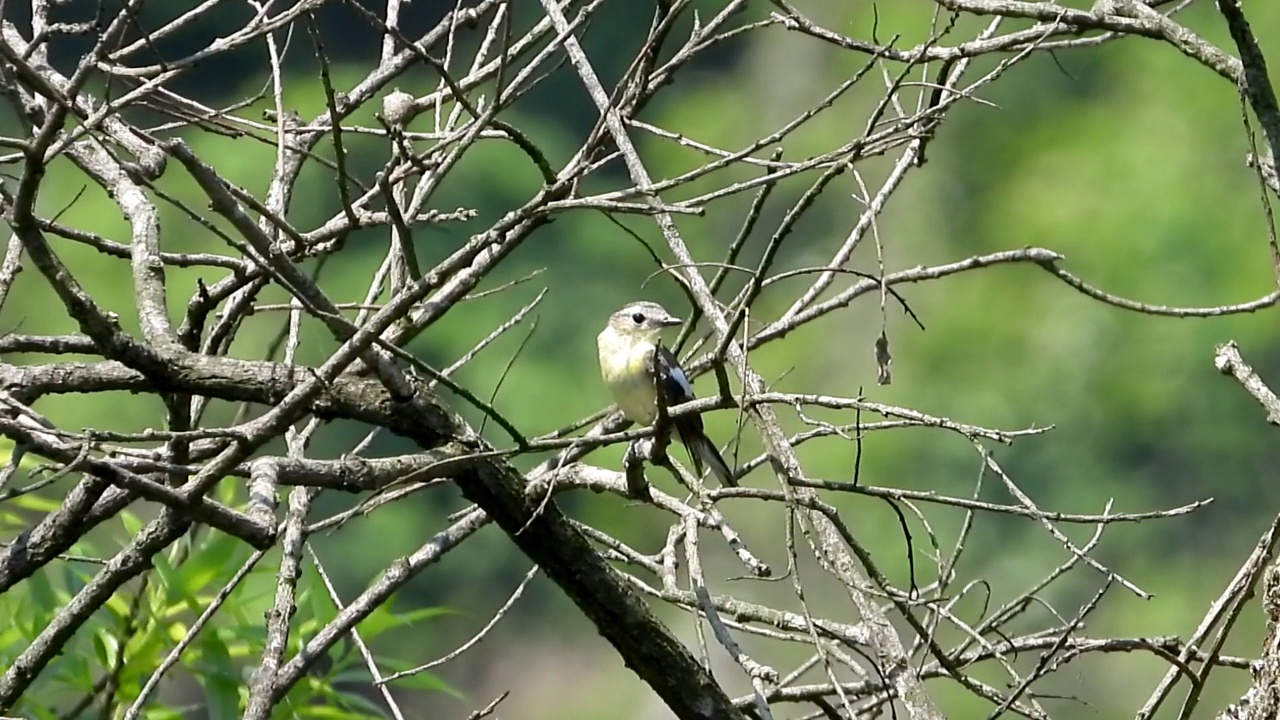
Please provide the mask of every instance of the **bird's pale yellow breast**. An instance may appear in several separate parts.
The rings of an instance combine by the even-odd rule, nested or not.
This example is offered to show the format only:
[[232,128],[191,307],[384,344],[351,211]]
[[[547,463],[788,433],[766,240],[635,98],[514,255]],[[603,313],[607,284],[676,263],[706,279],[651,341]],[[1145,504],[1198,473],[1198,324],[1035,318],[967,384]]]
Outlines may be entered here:
[[646,340],[620,334],[607,327],[597,338],[599,359],[602,377],[619,408],[628,419],[644,425],[651,425],[656,415],[653,382],[649,374],[652,355],[656,349],[653,343]]

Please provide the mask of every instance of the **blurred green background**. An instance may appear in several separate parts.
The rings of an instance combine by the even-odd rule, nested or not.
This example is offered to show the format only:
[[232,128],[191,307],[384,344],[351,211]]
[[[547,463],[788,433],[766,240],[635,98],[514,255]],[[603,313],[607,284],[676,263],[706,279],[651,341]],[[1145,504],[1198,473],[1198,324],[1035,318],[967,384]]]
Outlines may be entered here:
[[[1206,320],[1147,317],[1088,300],[1033,265],[1004,265],[899,289],[928,329],[922,332],[896,309],[889,311],[895,383],[878,388],[870,346],[880,324],[874,294],[756,353],[755,367],[780,390],[854,395],[1003,430],[1054,425],[1053,431],[994,450],[1002,466],[1042,508],[1067,512],[1146,511],[1212,498],[1215,502],[1188,517],[1109,527],[1096,556],[1156,599],[1112,589],[1082,632],[1091,636],[1189,635],[1275,514],[1280,445],[1252,399],[1212,368],[1214,345],[1234,338],[1262,377],[1280,386],[1280,344],[1273,311]],[[1185,306],[1237,303],[1264,295],[1274,287],[1257,179],[1243,160],[1250,149],[1235,88],[1163,43],[1130,38],[1097,47],[1032,56],[977,94],[997,106],[958,105],[877,222],[889,271],[1029,245],[1063,253],[1063,267],[1110,292],[1144,302]],[[595,381],[594,335],[611,309],[637,297],[659,299],[681,315],[688,306],[669,279],[646,280],[655,268],[640,245],[593,212],[560,215],[509,258],[485,289],[544,268],[540,277],[504,294],[460,305],[410,347],[437,368],[449,364],[545,286],[535,331],[497,393],[495,405],[530,435],[551,431],[606,405],[607,394]],[[462,717],[511,689],[499,716],[526,718],[661,718],[667,713],[553,585],[538,577],[506,619],[478,646],[434,672],[454,693],[403,687],[395,693],[415,717]],[[867,60],[777,27],[725,44],[688,68],[641,114],[643,120],[715,146],[734,150],[808,109]],[[376,654],[418,663],[443,655],[476,632],[516,585],[529,564],[495,528],[487,528],[396,596],[394,609],[449,608],[372,640]],[[394,559],[414,550],[464,503],[450,491],[435,490],[393,505],[313,540],[344,599],[351,599]],[[477,220],[416,233],[422,263],[443,257],[537,190],[537,173],[513,147],[492,141],[473,148],[431,203],[436,209],[478,208]],[[862,453],[861,482],[964,496],[973,492],[981,461],[963,438],[930,429],[871,434]],[[1146,654],[1116,654],[1073,663],[1044,686],[1045,706],[1063,719],[1132,716],[1167,667]],[[959,569],[962,582],[985,577],[995,605],[1031,584],[1068,556],[1037,522],[980,516]],[[562,69],[501,117],[528,133],[556,166],[567,160],[598,117],[571,72]],[[927,38],[933,3],[812,2],[796,5],[838,32],[911,46]],[[779,268],[821,264],[857,221],[859,184],[847,174],[809,212],[784,250]],[[68,395],[43,399],[36,408],[66,429],[159,427],[163,411],[152,397]],[[66,162],[50,170],[40,208],[71,224],[126,242],[127,228],[104,193],[81,177]],[[622,75],[648,21],[648,3],[612,2],[601,7],[583,41],[606,85]],[[837,147],[859,134],[885,85],[876,71],[784,145],[790,159]],[[649,552],[660,549],[668,518],[618,499],[577,494],[560,498],[566,511]],[[178,87],[210,104],[225,104],[260,91],[264,50],[257,45],[195,70]],[[897,519],[882,502],[858,497],[834,497],[855,531],[895,582],[908,580]],[[338,8],[319,15],[339,90],[358,81],[376,59],[376,38]],[[191,134],[190,143],[230,179],[261,195],[275,151],[264,143]],[[28,334],[75,331],[38,273],[22,273],[0,319]],[[98,300],[133,322],[126,265],[61,240],[55,246]],[[355,236],[322,282],[336,301],[359,301],[388,244],[384,234]],[[750,199],[741,195],[710,203],[705,217],[677,219],[696,258],[716,261],[737,231]],[[750,504],[728,506],[728,514],[764,561],[785,569],[781,516]],[[294,37],[284,103],[309,119],[325,107],[309,41]],[[314,228],[339,208],[330,172],[313,165],[302,177],[289,216],[298,228]],[[712,589],[785,605],[796,603],[788,585],[725,581],[742,572],[709,537]],[[489,394],[525,335],[518,329],[487,350],[457,377],[480,395]],[[811,475],[847,481],[853,470],[853,445],[824,439],[799,449]],[[162,206],[165,249],[231,252],[171,207]],[[655,178],[695,167],[702,156],[636,131]],[[744,254],[754,265],[770,232],[812,178],[782,183]],[[1102,585],[1101,574],[1081,568],[1044,595],[1067,616]],[[261,358],[286,316],[264,311],[247,321],[234,354]],[[1213,676],[1196,717],[1208,717],[1245,689],[1246,673],[1223,670]],[[1198,2],[1177,19],[1223,49],[1234,48],[1211,2]],[[215,23],[178,35],[159,50],[178,55],[239,24],[243,11],[225,9]],[[943,680],[930,685],[950,718],[983,718],[991,710]],[[346,135],[351,164],[366,178],[386,161],[387,147],[374,137]],[[761,324],[775,319],[809,282],[801,277],[766,290],[753,315]],[[334,457],[352,448],[365,429],[341,422],[320,432],[312,453]],[[1226,653],[1256,656],[1264,627],[1254,606],[1238,624]],[[169,271],[170,306],[179,318],[198,278],[213,282],[212,270]],[[1265,28],[1280,27],[1280,6],[1253,2],[1245,9],[1274,65],[1280,60]],[[855,618],[837,590],[809,569],[815,604],[839,619]],[[250,625],[269,599],[271,559],[240,601]],[[926,507],[941,547],[950,549],[961,515]],[[191,676],[179,671],[162,696],[179,708],[200,695]],[[786,672],[798,651],[748,641],[748,652]],[[334,345],[322,328],[311,325],[299,360],[318,363]],[[174,164],[162,184],[197,207],[204,207],[193,184]],[[435,74],[418,66],[394,83],[417,95],[435,89]],[[896,156],[862,161],[856,168],[874,191]],[[740,672],[715,648],[715,668],[736,693],[747,690]],[[443,10],[430,3],[414,5],[405,27],[424,28]],[[0,516],[8,538],[40,508],[33,505]],[[63,710],[73,694],[50,684],[33,697]],[[140,26],[155,26],[183,8],[150,4]],[[714,438],[733,434],[733,412],[706,418]],[[626,176],[614,165],[584,191],[622,186]],[[324,494],[313,517],[349,507],[355,499]],[[661,249],[656,227],[641,217],[622,222]],[[398,438],[380,437],[371,455],[413,451]],[[247,552],[233,547],[222,575],[203,581],[216,590]],[[688,615],[662,609],[682,638],[695,638]],[[874,245],[867,242],[849,267],[875,272]],[[705,192],[727,174],[670,193],[671,200]],[[1006,503],[1010,496],[989,476],[980,497]],[[1030,613],[1022,629],[1053,624],[1042,609]],[[531,2],[516,11],[516,26],[527,26],[537,9]],[[954,37],[969,38],[982,24],[964,17]],[[593,454],[594,462],[616,466],[620,448]],[[918,556],[930,548],[919,523],[912,524]],[[236,408],[216,405],[210,419],[228,422]],[[983,604],[976,596],[959,607],[976,618]],[[773,477],[759,471],[746,484],[772,487]],[[1074,527],[1067,534],[1084,543],[1093,528]],[[251,118],[270,105],[260,101],[241,113]],[[743,457],[759,447],[748,430]],[[969,78],[996,65],[984,57]],[[372,107],[352,120],[370,125]],[[1177,696],[1160,717],[1176,716]],[[744,18],[766,17],[762,3]],[[275,288],[261,302],[284,301]]]

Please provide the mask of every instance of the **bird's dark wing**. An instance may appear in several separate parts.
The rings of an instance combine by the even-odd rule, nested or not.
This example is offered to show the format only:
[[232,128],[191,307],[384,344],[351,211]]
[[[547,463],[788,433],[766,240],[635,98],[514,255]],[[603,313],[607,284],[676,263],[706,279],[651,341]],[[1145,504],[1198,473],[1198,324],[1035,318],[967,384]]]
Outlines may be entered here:
[[[672,352],[663,345],[659,344],[656,349],[656,361],[667,410],[675,406],[695,399],[693,388],[685,372]],[[681,441],[688,450],[698,476],[703,474],[703,460],[696,448],[704,441],[704,427],[701,416],[696,413],[676,418],[674,424]]]
[[[734,486],[738,484],[732,471],[719,452],[715,444],[706,437],[701,415],[693,414],[676,418],[674,424],[681,441],[688,451],[697,475],[702,477],[704,464],[708,465],[725,486]],[[695,395],[686,373],[680,366],[676,357],[664,346],[659,344],[656,349],[655,358],[667,409],[695,399]]]
[[[666,405],[669,408],[695,399],[695,395],[691,384],[685,372],[680,366],[677,359],[671,351],[660,343],[656,350],[657,370],[661,379],[661,385]],[[691,418],[700,418],[692,414]]]

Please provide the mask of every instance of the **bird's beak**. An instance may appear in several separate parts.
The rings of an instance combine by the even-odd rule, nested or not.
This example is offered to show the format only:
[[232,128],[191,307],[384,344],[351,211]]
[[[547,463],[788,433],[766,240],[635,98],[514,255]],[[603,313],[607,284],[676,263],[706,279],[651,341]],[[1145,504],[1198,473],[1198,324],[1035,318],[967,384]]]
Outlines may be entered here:
[[681,325],[683,321],[679,318],[668,316],[661,321],[662,326],[676,326]]

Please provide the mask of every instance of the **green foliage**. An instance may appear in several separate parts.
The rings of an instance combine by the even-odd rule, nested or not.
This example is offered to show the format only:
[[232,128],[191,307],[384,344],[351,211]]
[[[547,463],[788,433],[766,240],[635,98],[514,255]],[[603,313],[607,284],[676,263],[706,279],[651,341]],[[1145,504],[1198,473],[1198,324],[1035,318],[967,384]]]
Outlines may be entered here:
[[[250,560],[251,551],[243,542],[220,533],[204,531],[189,539],[190,549],[154,558],[155,570],[115,595],[54,660],[17,709],[33,718],[56,717],[75,706],[101,707],[102,686],[112,677],[114,717],[135,700],[161,663],[180,642],[189,644],[150,700],[141,717],[158,720],[188,716],[191,695],[177,689],[193,683],[199,690],[200,706],[215,720],[241,717],[254,661],[262,656],[267,632],[261,620],[272,602],[279,553],[263,558],[240,584],[220,599],[235,572]],[[306,677],[291,690],[276,717],[387,718],[385,706],[370,690],[372,678],[364,661],[348,640],[334,647]],[[93,575],[93,564],[68,560],[52,563],[0,597],[0,615],[9,621],[0,627],[0,665],[11,665]],[[362,638],[376,652],[383,675],[412,667],[414,663],[381,650],[382,636],[397,629],[428,634],[433,622],[452,613],[445,607],[423,607],[397,613],[392,602],[380,606],[357,626]],[[307,565],[298,582],[288,658],[338,613],[315,569]],[[148,519],[126,509],[108,536],[76,544],[68,557],[91,557],[108,555],[141,529]],[[434,674],[419,673],[395,682],[396,689],[455,695],[459,693]],[[198,617],[217,600],[221,608],[194,638],[188,637]]]

